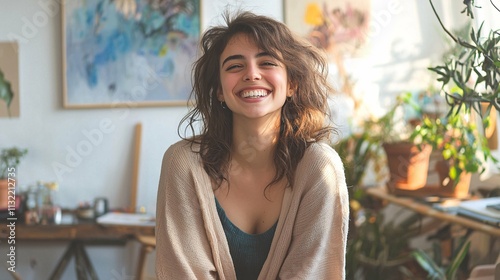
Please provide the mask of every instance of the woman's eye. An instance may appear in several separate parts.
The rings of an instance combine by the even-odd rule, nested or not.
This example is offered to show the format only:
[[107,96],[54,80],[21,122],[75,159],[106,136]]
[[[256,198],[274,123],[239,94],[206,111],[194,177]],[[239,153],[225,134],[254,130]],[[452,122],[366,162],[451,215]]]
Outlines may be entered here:
[[230,65],[226,68],[226,72],[227,71],[239,68],[242,66],[240,65],[236,64],[234,65]]
[[273,62],[267,61],[262,63],[264,64],[262,65],[267,66],[277,66],[277,64]]

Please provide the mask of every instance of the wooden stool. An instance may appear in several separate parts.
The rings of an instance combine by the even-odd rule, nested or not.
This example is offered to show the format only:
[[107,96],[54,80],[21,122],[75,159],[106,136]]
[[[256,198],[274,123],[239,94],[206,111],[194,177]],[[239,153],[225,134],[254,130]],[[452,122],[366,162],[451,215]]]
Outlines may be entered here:
[[140,244],[141,245],[139,258],[137,266],[137,274],[138,278],[136,279],[143,280],[144,278],[144,272],[146,267],[146,263],[147,255],[155,249],[156,244],[156,240],[155,236],[143,235],[136,235],[135,237],[136,239]]

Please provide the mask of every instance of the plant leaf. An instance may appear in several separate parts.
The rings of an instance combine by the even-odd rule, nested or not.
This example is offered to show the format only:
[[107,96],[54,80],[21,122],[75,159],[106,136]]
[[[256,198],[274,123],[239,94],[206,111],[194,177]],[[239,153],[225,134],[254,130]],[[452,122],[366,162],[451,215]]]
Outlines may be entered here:
[[420,249],[416,249],[416,250],[412,252],[412,255],[419,264],[424,270],[428,272],[430,278],[433,279],[442,280],[440,279],[445,279],[446,275],[444,273],[441,269],[427,253]]
[[455,279],[455,276],[458,269],[460,265],[468,253],[470,245],[470,241],[468,241],[468,242],[464,244],[458,253],[453,259],[448,267],[446,271],[447,279]]
[[12,101],[14,95],[11,88],[10,82],[6,80],[3,73],[0,68],[0,99],[2,99],[6,102],[7,106],[7,108],[11,106],[10,105]]

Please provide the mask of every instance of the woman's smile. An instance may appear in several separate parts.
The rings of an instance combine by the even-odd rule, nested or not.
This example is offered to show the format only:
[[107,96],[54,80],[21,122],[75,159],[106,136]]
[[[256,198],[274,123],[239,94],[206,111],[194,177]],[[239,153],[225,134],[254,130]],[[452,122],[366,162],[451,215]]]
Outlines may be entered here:
[[251,90],[249,91],[243,91],[240,95],[240,97],[247,99],[247,98],[254,99],[268,96],[269,92],[268,92],[265,90]]

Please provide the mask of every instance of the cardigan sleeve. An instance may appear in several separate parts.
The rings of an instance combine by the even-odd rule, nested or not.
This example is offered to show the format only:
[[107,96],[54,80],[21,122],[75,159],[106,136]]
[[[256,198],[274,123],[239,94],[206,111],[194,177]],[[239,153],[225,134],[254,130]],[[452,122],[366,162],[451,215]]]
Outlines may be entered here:
[[289,249],[279,273],[279,279],[345,279],[345,259],[349,214],[348,195],[343,166],[338,154],[328,146],[318,145],[312,153],[304,157],[297,170],[297,177],[305,178],[296,180],[297,186],[302,184],[305,190],[301,193],[300,203],[293,228],[292,237]]
[[213,261],[210,246],[206,236],[201,210],[194,185],[196,180],[192,172],[192,166],[197,164],[197,158],[189,148],[183,147],[179,144],[175,144],[166,151],[163,159],[157,198],[156,229],[156,274],[158,279],[218,279],[217,273]]

